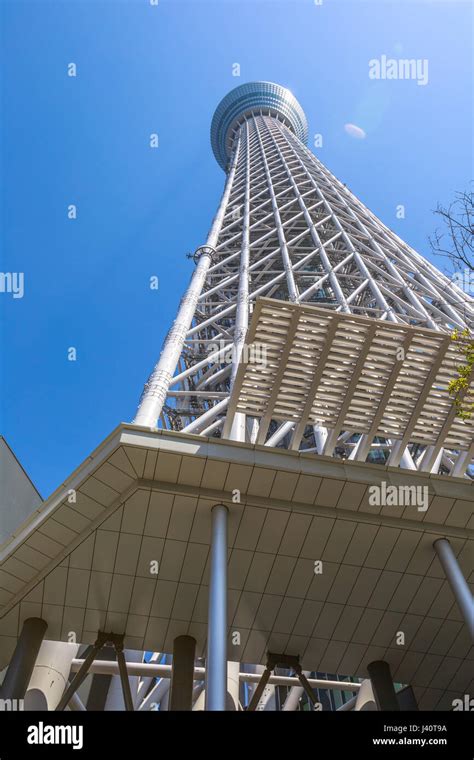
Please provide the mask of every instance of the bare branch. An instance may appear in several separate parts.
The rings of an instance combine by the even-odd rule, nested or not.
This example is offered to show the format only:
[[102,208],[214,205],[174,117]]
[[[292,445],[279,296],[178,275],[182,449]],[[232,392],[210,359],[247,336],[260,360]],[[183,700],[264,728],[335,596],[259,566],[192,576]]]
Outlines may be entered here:
[[437,228],[429,240],[433,253],[447,257],[456,269],[467,268],[470,272],[474,272],[474,193],[470,191],[458,191],[455,195],[455,200],[446,208],[439,203],[434,213],[440,217],[444,225],[441,231]]

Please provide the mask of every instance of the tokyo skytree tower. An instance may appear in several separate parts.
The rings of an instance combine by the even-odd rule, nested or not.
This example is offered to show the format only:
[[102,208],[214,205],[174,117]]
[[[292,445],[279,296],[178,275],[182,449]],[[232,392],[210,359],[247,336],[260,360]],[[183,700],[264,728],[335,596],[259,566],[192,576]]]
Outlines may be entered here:
[[[212,119],[211,139],[214,156],[226,174],[225,189],[207,240],[194,254],[196,267],[158,361],[144,389],[135,423],[198,434],[244,441],[435,472],[466,475],[473,455],[473,424],[456,416],[452,402],[441,390],[453,378],[458,361],[449,335],[473,325],[474,308],[472,299],[389,229],[307,149],[308,124],[303,110],[290,91],[272,82],[251,82],[233,89],[219,104]],[[267,301],[261,307],[267,321],[267,331],[256,326],[253,349],[247,335],[257,299],[279,299],[280,321]],[[319,342],[311,346],[310,320],[318,321]],[[461,400],[468,407],[472,401],[472,384]],[[299,379],[306,366],[311,375],[306,384]],[[300,317],[291,317],[293,305],[300,307]]]
[[[383,711],[449,709],[469,698],[472,676],[472,491],[474,444],[474,373],[466,368],[463,387],[453,399],[449,383],[459,377],[464,339],[474,324],[474,301],[380,222],[305,146],[308,128],[302,109],[289,90],[266,81],[238,86],[221,101],[212,120],[211,141],[216,160],[226,173],[224,192],[206,242],[194,253],[195,269],[157,363],[145,387],[134,423],[120,423],[0,547],[0,671],[6,669],[0,690],[0,710],[23,699],[26,710],[236,710],[296,710],[302,707]],[[353,694],[336,699],[328,691]],[[289,689],[284,704],[279,687]]]

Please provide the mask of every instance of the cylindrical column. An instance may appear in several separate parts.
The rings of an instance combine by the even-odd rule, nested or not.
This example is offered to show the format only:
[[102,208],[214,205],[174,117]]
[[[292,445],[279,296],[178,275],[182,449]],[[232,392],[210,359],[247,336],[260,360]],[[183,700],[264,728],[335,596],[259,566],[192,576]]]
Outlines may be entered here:
[[2,685],[1,693],[2,699],[23,699],[25,695],[47,627],[47,623],[42,618],[29,618],[24,621],[22,630]]
[[226,182],[225,189],[205,246],[201,247],[197,264],[189,285],[180,305],[177,316],[166,338],[160,357],[151,374],[145,386],[133,424],[152,427],[156,425],[164,403],[166,395],[195,312],[196,307],[205,282],[207,273],[211,264],[213,250],[217,244],[218,237],[221,230],[235,174],[240,147],[240,139],[235,149],[230,170]]
[[168,333],[158,362],[152,372],[145,386],[133,424],[152,427],[156,425],[174,372],[195,310],[198,298],[202,290],[211,261],[211,249],[209,248],[201,253],[187,290],[181,302],[177,317]]
[[41,645],[25,696],[24,705],[24,710],[55,710],[67,686],[72,662],[76,656],[79,648],[78,644],[45,640]]
[[174,639],[173,650],[173,656],[169,708],[172,711],[192,711],[194,672],[196,641],[192,636],[182,635]]
[[[245,147],[246,155],[245,190],[242,227],[242,239],[240,255],[239,278],[234,334],[231,375],[231,390],[237,374],[242,353],[244,348],[248,326],[249,308],[249,276],[250,254],[250,150],[249,125],[246,121],[245,128]],[[240,440],[245,442],[246,416],[243,412],[237,412],[234,417],[230,436],[232,440]]]
[[[240,255],[239,278],[232,359],[231,380],[231,390],[235,381],[247,334],[249,317],[249,277],[250,255],[250,177],[251,171],[250,154],[251,150],[249,128],[249,124],[247,121],[241,132],[245,131],[245,168],[243,216],[242,225],[242,239]],[[227,665],[227,708],[231,711],[238,711],[240,684],[239,680],[240,662],[229,661]],[[229,438],[237,441],[246,442],[246,414],[241,412],[236,412],[234,418]]]
[[206,710],[213,711],[222,711],[226,710],[227,678],[227,535],[228,509],[222,504],[213,507],[212,514],[211,559],[209,594],[208,623],[207,659],[206,668]]
[[[300,700],[304,693],[304,688],[301,686],[292,686],[286,698],[281,711],[294,711],[298,710]],[[310,671],[303,671],[304,677],[309,678],[311,674]]]
[[383,711],[399,711],[399,707],[394,687],[389,665],[387,662],[381,660],[372,662],[368,666],[368,671],[378,710]]
[[294,711],[298,710],[300,700],[304,693],[303,687],[299,686],[293,686],[290,690],[286,698],[281,711]]
[[442,566],[459,608],[466,622],[471,638],[474,638],[474,608],[473,597],[452,549],[450,542],[446,538],[436,539],[433,545]]
[[355,700],[354,711],[376,711],[377,707],[373,691],[371,682],[368,678],[361,682],[361,685]]

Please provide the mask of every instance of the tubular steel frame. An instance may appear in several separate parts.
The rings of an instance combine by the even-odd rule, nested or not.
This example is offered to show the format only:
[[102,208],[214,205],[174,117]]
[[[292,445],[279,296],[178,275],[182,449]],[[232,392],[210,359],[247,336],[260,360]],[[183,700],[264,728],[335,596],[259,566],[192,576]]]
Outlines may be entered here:
[[[225,190],[205,246],[196,252],[197,266],[156,366],[145,387],[134,423],[221,437],[231,393],[255,300],[260,296],[321,306],[335,311],[450,333],[455,329],[471,328],[474,323],[474,301],[377,219],[341,182],[335,178],[273,110],[254,108],[232,127],[233,140]],[[409,445],[400,452],[400,442],[354,435],[354,431],[332,431],[314,424],[309,442],[307,432],[300,446],[322,454],[329,436],[334,456],[362,461],[378,453],[403,468],[427,470],[463,476],[466,472],[474,452],[432,451]],[[234,419],[230,438],[290,448],[292,423],[265,420],[266,432],[259,420],[239,412]]]

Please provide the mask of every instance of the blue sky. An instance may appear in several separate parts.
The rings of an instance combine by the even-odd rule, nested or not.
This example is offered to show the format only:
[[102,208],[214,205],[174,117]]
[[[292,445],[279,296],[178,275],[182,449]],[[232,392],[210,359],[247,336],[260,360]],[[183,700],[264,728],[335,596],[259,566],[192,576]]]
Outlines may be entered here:
[[[2,360],[0,429],[44,497],[54,490],[120,421],[131,421],[143,386],[194,266],[185,256],[204,242],[223,187],[224,176],[210,152],[209,127],[216,104],[232,87],[256,79],[272,80],[290,88],[302,104],[310,124],[310,147],[317,132],[324,137],[317,156],[393,230],[429,258],[427,239],[438,224],[432,213],[438,202],[448,204],[456,191],[468,188],[472,173],[472,8],[470,2],[415,0],[325,0],[318,6],[311,0],[189,0],[160,0],[156,7],[147,0],[37,0],[30,2],[2,0],[3,131],[1,136],[3,173],[1,245],[3,272],[25,272],[24,298],[0,293]],[[369,80],[369,60],[382,56],[428,59],[429,81],[424,87],[413,81]],[[367,132],[361,141],[345,133],[344,124],[352,122]],[[149,148],[150,133],[159,134],[159,148]],[[77,219],[67,219],[68,205],[77,205]],[[406,206],[405,219],[395,218],[398,204]],[[66,76],[71,61],[77,65],[77,77]],[[150,290],[149,279],[159,277],[159,290]],[[77,350],[77,361],[68,361],[68,348]],[[240,63],[240,78],[232,75],[234,63]]]

